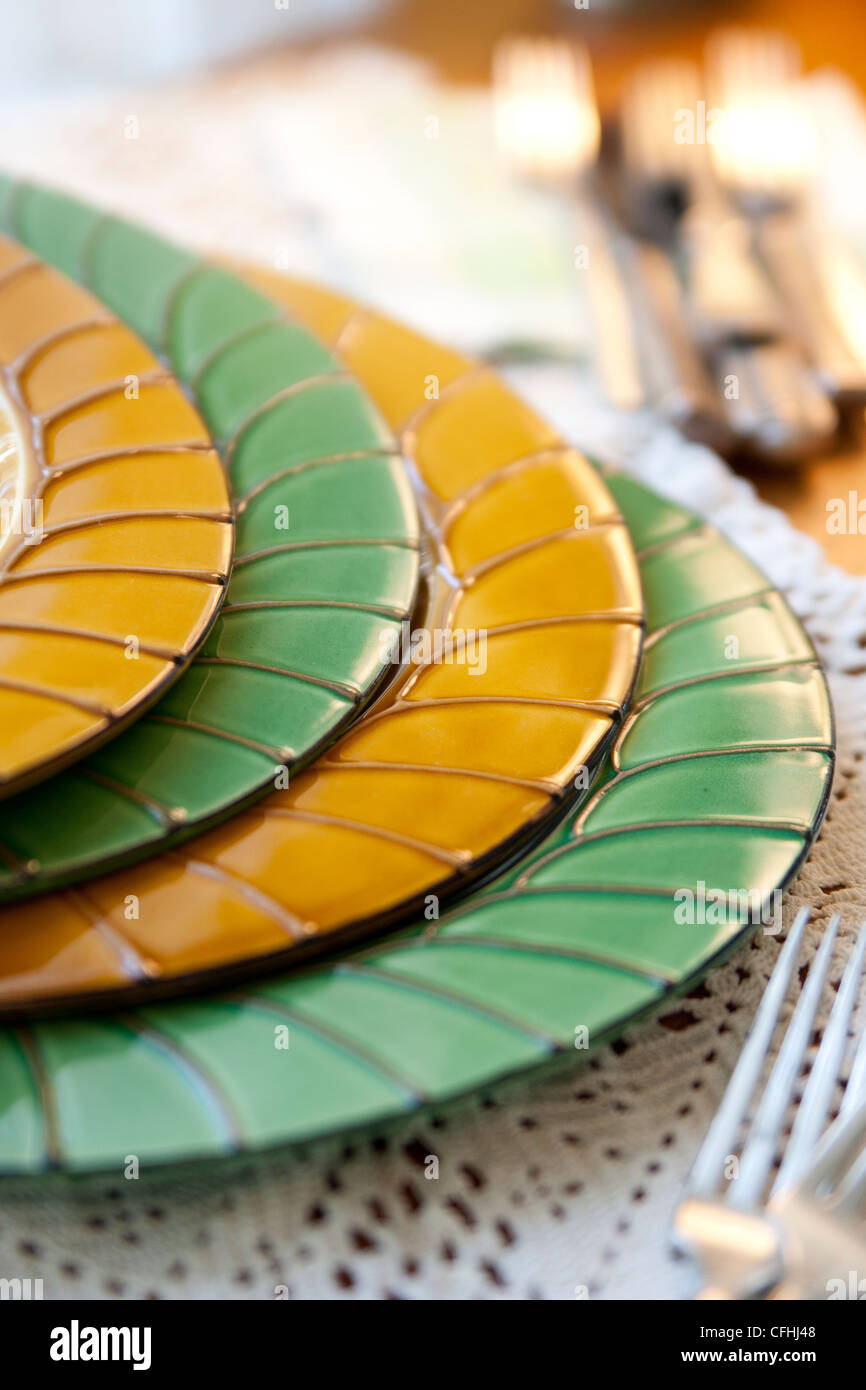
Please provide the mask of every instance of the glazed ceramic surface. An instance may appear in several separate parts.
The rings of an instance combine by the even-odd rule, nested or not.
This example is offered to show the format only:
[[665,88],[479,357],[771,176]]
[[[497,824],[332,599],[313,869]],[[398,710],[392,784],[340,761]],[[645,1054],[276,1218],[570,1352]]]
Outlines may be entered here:
[[[0,1008],[13,1009],[183,988],[302,957],[339,939],[341,932],[379,929],[430,897],[451,893],[539,830],[596,765],[635,680],[643,617],[637,568],[625,525],[599,473],[506,388],[495,374],[369,313],[346,307],[343,326],[329,337],[394,425],[413,468],[432,547],[426,632],[453,635],[454,646],[412,658],[375,707],[311,768],[257,806],[173,854],[61,895],[7,910],[0,917]],[[323,333],[331,331],[334,302],[326,293],[274,280],[288,308]]]
[[[82,878],[154,852],[199,830],[277,784],[312,755],[369,700],[391,663],[383,653],[382,632],[396,633],[414,605],[419,569],[419,523],[408,479],[392,435],[356,381],[322,344],[281,307],[227,270],[210,267],[160,238],[51,191],[7,184],[4,220],[34,247],[83,281],[149,340],[193,394],[225,459],[236,499],[236,551],[229,591],[217,622],[189,672],[144,719],[85,762],[0,810],[0,897],[16,897]],[[191,504],[195,474],[167,453],[132,462],[147,466],[150,494]],[[45,365],[29,377],[42,409],[55,402],[57,378],[77,382],[86,368],[81,343],[64,337],[50,382]],[[189,557],[190,566],[207,542],[203,523],[187,524]],[[89,474],[80,474],[81,506],[104,510],[110,503],[82,492]],[[159,368],[152,353],[139,344],[140,370]],[[94,312],[91,296],[70,285],[67,292]],[[196,468],[216,470],[215,454],[193,459]],[[155,537],[175,536],[178,523],[166,520]],[[213,483],[226,507],[223,483]],[[132,334],[114,325],[126,343]],[[129,682],[131,663],[120,661]]]
[[223,597],[232,551],[231,511],[223,470],[205,425],[176,382],[142,342],[91,296],[9,237],[0,237],[0,797],[36,781],[112,734],[175,679],[207,633]]
[[[694,982],[750,932],[738,892],[764,898],[791,875],[807,852],[825,808],[833,767],[832,719],[826,688],[810,644],[781,597],[737,550],[710,527],[624,477],[608,478],[640,550],[649,632],[636,704],[587,804],[516,868],[448,913],[307,972],[295,972],[248,989],[83,1021],[39,1022],[0,1033],[0,1167],[9,1172],[35,1172],[47,1166],[120,1168],[129,1152],[151,1164],[277,1145],[392,1117],[559,1057],[581,1058],[577,1038],[591,1046]],[[723,914],[700,909],[702,900],[736,891],[738,902]],[[677,916],[683,891],[694,894],[692,921]]]

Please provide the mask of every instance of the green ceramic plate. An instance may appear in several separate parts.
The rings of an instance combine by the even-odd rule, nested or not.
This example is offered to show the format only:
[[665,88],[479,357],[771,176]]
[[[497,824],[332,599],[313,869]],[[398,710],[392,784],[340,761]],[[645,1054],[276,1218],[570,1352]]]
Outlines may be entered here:
[[639,547],[650,631],[635,706],[588,802],[527,859],[449,913],[309,971],[271,979],[255,988],[89,1020],[39,1023],[0,1032],[0,1168],[7,1172],[120,1167],[130,1153],[151,1164],[282,1144],[389,1118],[566,1055],[575,1057],[575,1041],[599,1042],[698,979],[752,930],[747,912],[793,874],[813,843],[829,794],[833,763],[832,715],[824,679],[810,644],[782,598],[747,560],[715,530],[622,476],[608,480]]
[[0,900],[49,889],[151,854],[213,822],[272,787],[280,766],[300,767],[356,715],[385,675],[381,639],[383,625],[398,625],[412,611],[418,578],[419,531],[414,498],[392,437],[360,386],[316,339],[249,284],[142,229],[58,193],[0,178],[0,226],[94,292],[158,351],[192,394],[226,461],[236,500],[236,559],[224,607],[197,660],[166,697],[129,731],[45,786],[19,796],[0,810]]
[[331,293],[271,275],[266,292],[313,330],[325,333],[399,434],[426,519],[423,643],[405,656],[377,705],[312,766],[259,803],[186,845],[86,885],[7,907],[0,915],[0,1014],[6,1019],[65,1008],[128,1007],[285,968],[350,938],[411,921],[429,893],[453,899],[542,837],[598,767],[621,721],[638,673],[644,622],[639,572],[628,529],[599,473],[498,380],[495,373],[343,300],[337,329]]

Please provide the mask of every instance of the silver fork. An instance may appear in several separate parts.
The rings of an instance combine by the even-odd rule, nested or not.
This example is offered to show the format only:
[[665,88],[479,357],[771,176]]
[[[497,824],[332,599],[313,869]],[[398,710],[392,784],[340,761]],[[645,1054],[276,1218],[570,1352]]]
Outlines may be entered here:
[[[866,957],[866,926],[861,931],[845,971],[787,1143],[781,1128],[805,1058],[832,956],[839,920],[836,915],[827,927],[739,1153],[739,1141],[787,993],[810,911],[801,910],[785,943],[720,1106],[693,1167],[673,1222],[673,1241],[700,1263],[706,1282],[698,1297],[712,1299],[825,1297],[829,1280],[858,1270],[866,1278],[866,1230],[852,1222],[866,1194],[866,1033],[860,1040],[839,1115],[822,1136],[845,1061],[849,1028]],[[772,1171],[780,1144],[784,1151],[777,1174]]]
[[793,343],[784,341],[785,320],[778,297],[753,249],[751,224],[720,190],[709,155],[710,144],[678,142],[673,133],[678,116],[697,113],[703,100],[699,70],[688,62],[669,60],[641,65],[627,85],[622,102],[622,144],[634,213],[683,265],[686,302],[693,336],[711,357],[713,382],[708,395],[739,445],[760,461],[784,464],[828,446],[838,424],[835,410]]
[[[714,32],[707,45],[707,77],[712,101],[725,113],[724,137],[713,144],[712,153],[719,177],[753,225],[758,250],[788,311],[790,326],[803,343],[823,387],[836,398],[855,405],[866,400],[866,365],[859,325],[853,315],[862,310],[866,285],[848,252],[827,227],[807,215],[808,194],[814,163],[814,135],[800,96],[801,60],[797,43],[787,35],[768,30],[730,28]],[[857,287],[857,310],[853,309],[851,292],[839,291],[838,261],[845,261],[847,279]]]
[[592,179],[599,151],[601,131],[588,54],[584,47],[559,40],[516,37],[502,40],[495,49],[493,61],[494,118],[498,147],[508,167],[517,176],[572,200],[578,237],[587,250],[586,280],[597,369],[610,401],[622,408],[635,408],[647,404],[640,366],[634,308],[615,248],[622,237],[606,212]]
[[719,189],[710,163],[708,146],[700,141],[679,141],[674,133],[679,113],[696,114],[704,97],[698,67],[683,60],[662,60],[640,65],[625,86],[621,107],[622,148],[626,173],[631,189],[634,217],[650,236],[667,244],[679,243],[685,264],[689,308],[696,337],[706,345],[732,341],[764,341],[778,335],[781,325],[780,305],[752,251],[749,227]]

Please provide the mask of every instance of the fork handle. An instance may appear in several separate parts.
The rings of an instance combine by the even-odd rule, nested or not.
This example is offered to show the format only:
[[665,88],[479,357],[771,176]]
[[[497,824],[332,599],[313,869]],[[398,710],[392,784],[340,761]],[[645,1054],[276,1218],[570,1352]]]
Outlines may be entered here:
[[701,199],[688,210],[680,222],[680,242],[685,265],[689,309],[695,338],[706,347],[734,340],[763,341],[775,336],[782,327],[782,316],[774,291],[760,264],[752,253],[752,234],[748,223],[720,200]]
[[836,409],[796,351],[783,341],[725,349],[717,356],[716,366],[730,427],[754,457],[767,464],[787,464],[821,451],[831,444],[838,422]]
[[585,246],[587,253],[586,269],[588,301],[593,333],[593,353],[596,368],[608,399],[618,408],[633,409],[649,404],[640,365],[636,311],[616,248],[622,237],[599,201],[585,188],[576,199],[574,223],[581,246]]
[[[837,259],[845,252],[843,247],[809,246],[804,221],[797,212],[777,212],[758,219],[756,229],[757,248],[789,311],[791,328],[803,343],[820,380],[831,395],[852,404],[866,404],[866,357],[853,346],[838,319],[822,274],[825,258]],[[866,293],[861,277],[860,298]],[[830,234],[822,231],[822,239]]]
[[638,335],[644,380],[654,408],[686,436],[706,444],[722,454],[729,452],[733,441],[716,393],[705,367],[689,336],[685,320],[682,290],[670,257],[660,246],[629,238],[625,244],[634,295],[642,300],[644,312],[638,317]]

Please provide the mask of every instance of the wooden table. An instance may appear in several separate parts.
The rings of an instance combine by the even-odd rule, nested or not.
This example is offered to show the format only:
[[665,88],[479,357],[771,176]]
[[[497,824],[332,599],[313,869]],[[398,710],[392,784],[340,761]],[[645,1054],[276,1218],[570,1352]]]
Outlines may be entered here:
[[[861,0],[759,0],[754,3],[703,3],[699,0],[647,0],[638,7],[617,9],[601,0],[588,0],[588,9],[571,8],[554,0],[402,0],[358,31],[358,36],[413,52],[434,63],[441,75],[452,82],[487,82],[492,46],[501,35],[520,31],[564,33],[582,37],[590,47],[601,106],[608,109],[615,105],[625,76],[643,58],[673,54],[699,60],[707,33],[715,24],[737,22],[775,27],[794,33],[802,47],[807,69],[827,62],[844,67],[866,91],[866,8]],[[748,472],[763,497],[786,511],[797,526],[819,540],[832,560],[852,573],[866,573],[866,515],[863,519],[864,533],[828,534],[828,504],[853,492],[866,504],[866,445],[862,421],[854,420],[832,455],[816,459],[799,468],[772,473]]]

